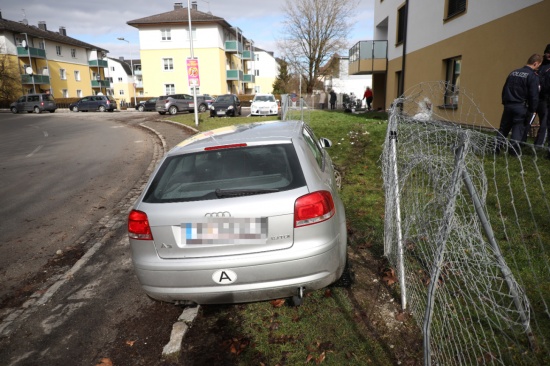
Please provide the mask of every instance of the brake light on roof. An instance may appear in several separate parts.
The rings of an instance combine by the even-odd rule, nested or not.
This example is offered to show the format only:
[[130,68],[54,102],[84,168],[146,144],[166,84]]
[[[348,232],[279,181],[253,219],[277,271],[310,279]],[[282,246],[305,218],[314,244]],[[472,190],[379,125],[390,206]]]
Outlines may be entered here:
[[328,220],[335,214],[335,207],[331,193],[327,191],[317,191],[298,198],[295,202],[294,217],[294,228],[301,227],[318,223]]
[[215,146],[207,147],[203,150],[208,151],[215,150],[226,149],[242,147],[246,147],[248,145],[245,143],[240,143],[236,144],[232,144]]
[[128,234],[130,238],[140,240],[153,240],[152,234],[146,213],[136,210],[132,210],[128,217]]

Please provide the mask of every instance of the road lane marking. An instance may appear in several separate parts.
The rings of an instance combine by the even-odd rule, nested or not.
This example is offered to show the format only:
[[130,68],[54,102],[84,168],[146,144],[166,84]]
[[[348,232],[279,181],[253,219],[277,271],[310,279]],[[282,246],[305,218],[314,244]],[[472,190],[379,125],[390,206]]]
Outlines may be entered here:
[[43,145],[39,145],[34,151],[27,155],[25,156],[27,157],[31,157],[45,146]]

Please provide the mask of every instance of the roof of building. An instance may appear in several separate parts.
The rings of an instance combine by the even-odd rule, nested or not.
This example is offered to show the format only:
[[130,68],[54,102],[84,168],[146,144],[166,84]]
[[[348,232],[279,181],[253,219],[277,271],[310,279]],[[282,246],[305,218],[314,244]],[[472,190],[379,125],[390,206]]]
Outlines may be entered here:
[[26,20],[19,22],[4,19],[0,17],[0,31],[7,31],[15,33],[25,33],[30,36],[44,39],[64,44],[72,45],[89,49],[94,49],[108,53],[109,51],[100,47],[86,43],[68,36],[65,33],[66,31],[64,27],[60,27],[59,32],[56,32],[47,30],[46,23],[42,22],[37,26],[30,25],[26,24]]
[[[187,24],[189,19],[188,12],[188,8],[180,7],[176,5],[173,10],[166,12],[130,21],[127,22],[128,25],[138,28],[143,25],[162,24]],[[222,18],[215,16],[210,13],[205,13],[193,8],[190,8],[191,23],[217,23],[226,28],[233,28],[230,24]]]

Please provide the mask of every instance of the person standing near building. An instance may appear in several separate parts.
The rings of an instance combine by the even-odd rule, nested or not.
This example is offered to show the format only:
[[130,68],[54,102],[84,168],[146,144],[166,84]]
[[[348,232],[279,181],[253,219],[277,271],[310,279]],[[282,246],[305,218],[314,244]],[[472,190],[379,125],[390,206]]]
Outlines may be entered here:
[[334,90],[331,90],[329,94],[330,94],[330,107],[332,111],[333,109],[334,111],[337,98],[336,94]]
[[364,93],[363,99],[366,99],[367,106],[367,110],[369,111],[372,110],[373,92],[372,90],[368,85]]
[[543,146],[547,138],[548,130],[549,111],[550,103],[550,44],[548,44],[545,49],[541,66],[539,68],[538,73],[540,81],[540,85],[539,102],[537,112],[540,127],[534,144],[537,146]]
[[499,129],[497,133],[497,154],[511,131],[512,156],[520,153],[519,144],[523,138],[526,128],[530,128],[530,124],[535,115],[538,106],[539,96],[539,79],[535,71],[538,69],[542,61],[542,56],[539,54],[533,54],[528,60],[526,65],[511,72],[508,76],[502,90],[502,103],[504,106]]

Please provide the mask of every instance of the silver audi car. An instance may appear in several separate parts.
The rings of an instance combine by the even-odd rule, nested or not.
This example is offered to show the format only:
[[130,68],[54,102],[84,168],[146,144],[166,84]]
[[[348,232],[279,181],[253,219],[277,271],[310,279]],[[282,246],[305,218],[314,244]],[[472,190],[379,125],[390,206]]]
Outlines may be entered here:
[[317,139],[309,126],[301,121],[274,121],[231,126],[197,134],[185,140],[171,150],[159,165],[129,215],[128,229],[134,269],[145,292],[154,299],[181,304],[211,304],[248,302],[291,297],[298,305],[305,293],[328,286],[340,279],[346,266],[347,239],[345,209],[338,193],[332,162],[325,148],[332,146],[329,139]]

